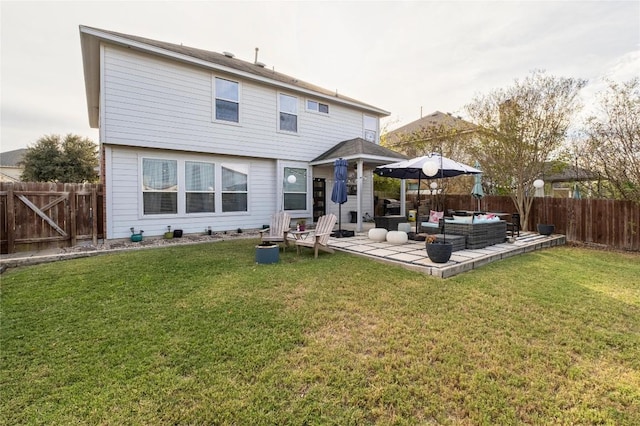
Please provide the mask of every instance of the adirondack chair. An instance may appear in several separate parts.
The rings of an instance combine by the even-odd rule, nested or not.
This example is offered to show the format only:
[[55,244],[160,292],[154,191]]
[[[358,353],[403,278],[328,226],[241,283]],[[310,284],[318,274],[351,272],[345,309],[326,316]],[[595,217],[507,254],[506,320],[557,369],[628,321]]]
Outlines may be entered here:
[[328,246],[328,239],[336,223],[337,219],[333,213],[320,217],[317,223],[314,234],[305,239],[296,240],[297,253],[300,254],[301,247],[308,247],[314,249],[315,256],[313,257],[318,258],[318,251],[321,250],[330,253],[335,251]]
[[290,229],[290,223],[291,219],[289,214],[283,211],[281,211],[272,215],[271,220],[270,227],[259,231],[260,232],[261,242],[274,242],[279,243],[281,242],[285,243],[285,247],[289,245],[287,235]]

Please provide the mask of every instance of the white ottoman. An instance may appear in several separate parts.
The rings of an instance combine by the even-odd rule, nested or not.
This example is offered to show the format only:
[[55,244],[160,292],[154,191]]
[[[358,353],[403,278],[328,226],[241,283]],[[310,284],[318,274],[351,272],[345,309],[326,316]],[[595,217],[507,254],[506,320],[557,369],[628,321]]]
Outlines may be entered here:
[[408,242],[408,236],[406,232],[402,231],[389,231],[386,236],[386,241],[393,244],[404,244]]
[[368,238],[374,241],[382,242],[386,240],[386,238],[388,231],[384,228],[374,228],[369,230],[368,234]]
[[402,231],[407,233],[410,232],[411,232],[411,224],[407,222],[408,223],[399,223],[397,229],[398,231]]

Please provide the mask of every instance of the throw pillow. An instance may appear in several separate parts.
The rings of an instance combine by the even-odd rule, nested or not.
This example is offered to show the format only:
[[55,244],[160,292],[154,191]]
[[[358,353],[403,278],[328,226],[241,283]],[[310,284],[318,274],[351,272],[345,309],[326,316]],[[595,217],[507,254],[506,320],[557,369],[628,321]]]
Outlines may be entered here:
[[438,224],[440,219],[444,217],[444,211],[440,212],[431,210],[430,209],[429,222]]

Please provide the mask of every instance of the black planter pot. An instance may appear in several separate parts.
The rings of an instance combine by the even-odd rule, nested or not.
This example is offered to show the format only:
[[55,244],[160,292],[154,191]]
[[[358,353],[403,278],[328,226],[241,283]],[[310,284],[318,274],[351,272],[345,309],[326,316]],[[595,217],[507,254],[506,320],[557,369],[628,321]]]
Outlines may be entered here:
[[556,225],[550,224],[538,224],[537,227],[539,234],[547,236],[552,234],[554,232],[555,226]]
[[426,244],[426,249],[429,259],[435,263],[444,263],[448,262],[451,256],[453,247],[451,243],[434,242]]

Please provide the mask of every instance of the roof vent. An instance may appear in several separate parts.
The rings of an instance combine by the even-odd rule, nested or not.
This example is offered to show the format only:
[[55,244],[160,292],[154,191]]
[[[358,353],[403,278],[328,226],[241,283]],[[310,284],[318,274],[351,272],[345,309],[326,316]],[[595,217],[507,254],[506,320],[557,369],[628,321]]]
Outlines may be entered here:
[[255,62],[255,65],[259,67],[264,68],[266,65],[264,63],[260,62]]
[[236,56],[233,53],[225,51],[224,53],[223,51],[223,55],[229,58],[233,58]]

